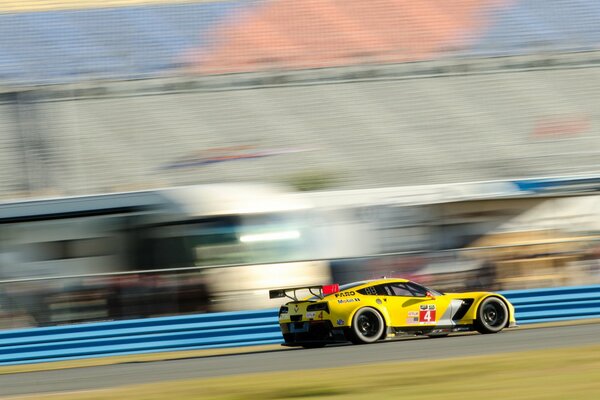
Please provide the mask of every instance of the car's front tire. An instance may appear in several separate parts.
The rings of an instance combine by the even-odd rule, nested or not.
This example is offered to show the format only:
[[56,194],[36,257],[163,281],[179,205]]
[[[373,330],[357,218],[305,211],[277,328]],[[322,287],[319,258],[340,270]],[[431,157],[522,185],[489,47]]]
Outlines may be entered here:
[[350,330],[350,340],[355,344],[364,344],[376,342],[378,340],[382,337],[385,330],[385,323],[380,313],[375,309],[371,307],[365,307],[360,309],[355,313]]
[[504,302],[498,297],[487,297],[479,306],[477,312],[477,318],[475,322],[475,327],[478,332],[485,334],[500,332],[507,324],[509,319],[509,313],[508,308]]

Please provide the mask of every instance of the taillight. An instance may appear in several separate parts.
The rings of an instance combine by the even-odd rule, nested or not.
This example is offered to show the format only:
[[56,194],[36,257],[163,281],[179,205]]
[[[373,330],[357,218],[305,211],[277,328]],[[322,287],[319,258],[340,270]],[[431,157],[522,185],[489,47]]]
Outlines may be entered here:
[[281,306],[279,310],[279,315],[283,314],[287,314],[289,310],[287,306]]

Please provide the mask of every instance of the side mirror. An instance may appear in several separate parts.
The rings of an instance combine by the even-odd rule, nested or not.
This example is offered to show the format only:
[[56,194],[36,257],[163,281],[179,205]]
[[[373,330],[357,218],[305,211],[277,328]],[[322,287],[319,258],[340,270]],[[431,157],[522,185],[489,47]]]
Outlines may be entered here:
[[431,292],[427,291],[426,293],[426,297],[431,299],[435,299],[436,298]]

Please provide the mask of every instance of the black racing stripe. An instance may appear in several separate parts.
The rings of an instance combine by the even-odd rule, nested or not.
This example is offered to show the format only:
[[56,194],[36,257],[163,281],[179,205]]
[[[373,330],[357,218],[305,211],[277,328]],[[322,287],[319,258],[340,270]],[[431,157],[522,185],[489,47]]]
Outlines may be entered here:
[[474,298],[468,298],[466,299],[459,299],[463,301],[463,303],[462,304],[452,318],[452,320],[457,321],[461,320],[466,314],[471,306],[472,306],[474,302]]

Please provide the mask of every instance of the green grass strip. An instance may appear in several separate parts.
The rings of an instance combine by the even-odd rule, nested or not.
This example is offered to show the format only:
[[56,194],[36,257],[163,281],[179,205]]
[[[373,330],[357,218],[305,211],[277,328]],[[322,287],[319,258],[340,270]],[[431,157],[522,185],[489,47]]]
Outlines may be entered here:
[[600,345],[530,351],[451,359],[373,364],[336,368],[256,374],[135,385],[119,388],[84,391],[47,395],[19,396],[20,399],[87,400],[115,399],[120,398],[132,400],[176,399],[180,400],[203,399],[227,400],[264,399],[365,399],[373,400],[392,399],[430,400],[497,399],[600,399]]

